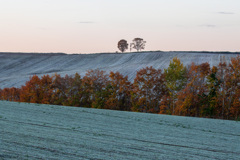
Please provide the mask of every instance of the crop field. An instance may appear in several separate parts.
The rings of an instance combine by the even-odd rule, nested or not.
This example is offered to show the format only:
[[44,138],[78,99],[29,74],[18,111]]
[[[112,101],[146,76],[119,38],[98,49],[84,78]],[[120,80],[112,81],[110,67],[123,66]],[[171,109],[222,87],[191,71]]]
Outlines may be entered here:
[[229,159],[239,159],[240,155],[240,122],[234,121],[221,120],[198,118],[183,117],[163,115],[139,113],[92,109],[84,108],[57,106],[0,101],[0,159],[220,159],[224,160]]
[[230,62],[231,58],[236,56],[240,54],[240,53],[205,52],[143,52],[141,53],[128,53],[118,54],[114,53],[92,54],[52,54],[48,53],[44,54],[32,53],[0,53],[0,88],[13,87],[20,87],[28,80],[30,76],[35,75],[41,76],[47,74],[52,75],[56,73],[62,76],[75,74],[77,72],[82,76],[84,76],[87,70],[94,69],[98,69],[106,71],[108,73],[111,71],[115,72],[118,71],[125,76],[127,75],[130,81],[133,81],[135,77],[137,71],[143,68],[148,66],[152,66],[157,69],[163,69],[168,67],[170,62],[174,57],[178,57],[182,61],[185,66],[189,65],[193,62],[197,64],[208,62],[211,66],[219,64],[221,57],[225,56],[226,62]]

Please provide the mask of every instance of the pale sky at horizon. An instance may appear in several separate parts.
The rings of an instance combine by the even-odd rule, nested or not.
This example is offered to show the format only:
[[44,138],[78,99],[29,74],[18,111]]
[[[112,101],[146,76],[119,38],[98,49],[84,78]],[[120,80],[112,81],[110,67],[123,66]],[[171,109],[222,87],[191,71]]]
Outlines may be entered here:
[[103,0],[0,0],[0,52],[53,52],[76,53],[94,53],[113,52],[118,51],[117,46],[117,42],[122,39],[126,39],[130,44],[134,38],[139,37],[147,41],[145,50],[150,51],[160,50],[165,51],[240,51],[240,0],[123,0],[119,1]]

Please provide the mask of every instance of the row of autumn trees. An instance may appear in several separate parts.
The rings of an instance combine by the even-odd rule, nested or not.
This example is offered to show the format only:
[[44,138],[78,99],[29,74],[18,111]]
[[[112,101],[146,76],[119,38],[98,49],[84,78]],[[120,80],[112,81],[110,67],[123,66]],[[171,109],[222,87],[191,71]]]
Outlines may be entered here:
[[239,120],[240,116],[240,56],[235,57],[231,61],[228,65],[223,59],[218,66],[210,67],[209,63],[204,63],[197,65],[193,63],[189,66],[184,66],[178,58],[174,58],[170,63],[169,67],[163,71],[149,67],[144,68],[138,71],[133,83],[129,81],[127,76],[124,76],[118,72],[112,72],[108,75],[104,71],[98,70],[89,70],[83,78],[77,73],[73,76],[68,76],[62,77],[56,73],[54,76],[45,75],[40,78],[37,76],[32,76],[26,84],[20,88],[6,88],[0,91],[0,99],[12,101],[60,105],[88,107],[106,109],[154,113],[177,115],[187,116],[216,118],[225,119],[234,119]]

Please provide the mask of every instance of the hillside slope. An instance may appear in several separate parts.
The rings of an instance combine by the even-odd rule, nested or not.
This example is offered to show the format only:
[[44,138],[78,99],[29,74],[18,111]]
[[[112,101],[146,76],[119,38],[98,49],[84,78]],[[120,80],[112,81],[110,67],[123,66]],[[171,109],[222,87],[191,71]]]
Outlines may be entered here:
[[0,101],[0,159],[105,159],[202,159],[239,159],[240,155],[240,123],[235,121],[218,120],[210,119],[184,117],[150,114],[104,110],[58,106],[7,102]]
[[190,64],[194,62],[198,64],[205,62],[209,62],[211,66],[219,63],[221,56],[225,56],[226,59],[229,63],[231,57],[235,57],[238,53],[212,53],[190,52],[144,52],[142,53],[130,53],[118,54],[114,53],[96,54],[76,54],[72,55],[62,54],[54,54],[14,53],[0,53],[0,88],[11,87],[19,87],[24,84],[28,80],[30,76],[35,74],[41,76],[45,74],[49,74],[51,75],[55,73],[61,74],[63,77],[67,74],[71,75],[77,72],[83,76],[87,70],[92,69],[99,69],[107,71],[118,71],[123,74],[128,76],[131,82],[135,77],[136,71],[142,68],[147,66],[151,66],[162,69],[168,67],[170,61],[174,57],[180,58],[182,62],[186,65]]

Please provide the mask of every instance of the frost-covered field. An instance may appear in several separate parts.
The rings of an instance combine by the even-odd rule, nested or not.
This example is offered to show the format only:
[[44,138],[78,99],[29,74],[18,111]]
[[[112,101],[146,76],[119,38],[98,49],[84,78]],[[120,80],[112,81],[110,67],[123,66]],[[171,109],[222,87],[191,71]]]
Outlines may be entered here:
[[55,73],[61,74],[63,77],[67,74],[71,75],[77,72],[84,76],[87,70],[92,69],[99,69],[107,71],[114,71],[114,72],[118,71],[124,75],[128,75],[130,81],[134,80],[136,73],[136,71],[143,68],[147,66],[153,66],[154,68],[158,68],[163,69],[168,67],[169,63],[172,58],[177,56],[186,65],[193,63],[200,64],[204,62],[209,62],[211,66],[219,63],[221,56],[225,56],[228,63],[232,57],[234,57],[238,54],[234,53],[218,53],[176,52],[145,52],[143,53],[131,53],[115,54],[111,53],[101,54],[77,54],[73,55],[61,54],[32,54],[0,53],[0,88],[11,87],[19,87],[24,84],[28,80],[30,76],[35,74],[41,76],[45,74],[49,74],[51,75]]
[[57,106],[9,102],[0,101],[0,159],[105,159],[202,159],[234,159],[238,160],[240,157],[240,122],[232,121],[196,118],[172,116],[127,112],[81,108]]

